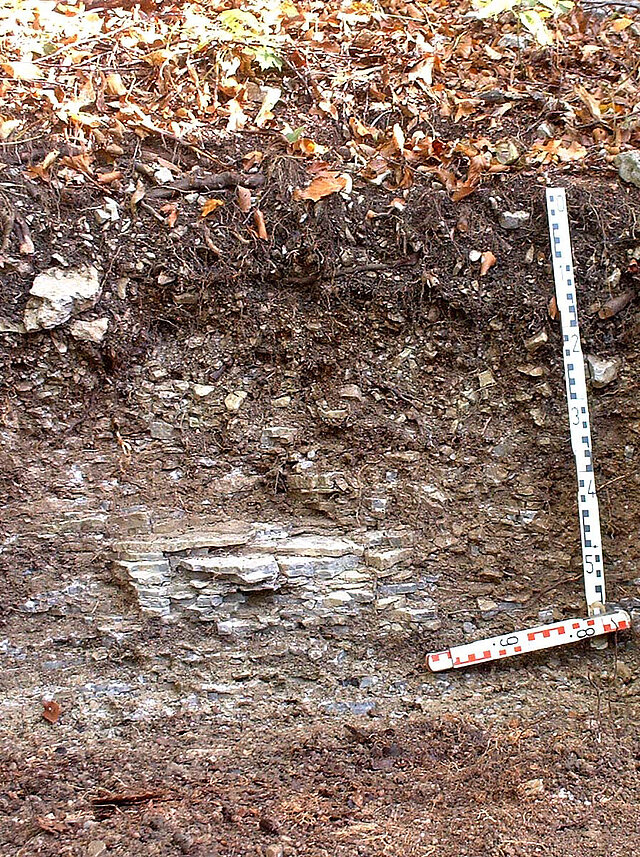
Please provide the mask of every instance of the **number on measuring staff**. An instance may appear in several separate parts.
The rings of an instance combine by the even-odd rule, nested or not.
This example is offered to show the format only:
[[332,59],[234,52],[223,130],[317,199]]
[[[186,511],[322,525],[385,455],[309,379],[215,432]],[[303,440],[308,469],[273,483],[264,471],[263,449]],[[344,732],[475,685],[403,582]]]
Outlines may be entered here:
[[511,635],[506,637],[500,638],[499,645],[503,647],[508,646],[512,646],[518,644],[519,639],[518,635]]
[[592,627],[587,627],[589,628],[579,629],[576,635],[578,638],[584,638],[592,636],[595,634],[595,629]]

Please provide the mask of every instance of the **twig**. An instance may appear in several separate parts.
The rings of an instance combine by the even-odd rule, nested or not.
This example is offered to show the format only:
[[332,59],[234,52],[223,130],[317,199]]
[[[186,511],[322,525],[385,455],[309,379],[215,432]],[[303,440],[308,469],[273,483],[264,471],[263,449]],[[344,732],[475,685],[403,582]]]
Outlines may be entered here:
[[199,176],[190,175],[150,191],[147,195],[148,200],[169,198],[178,193],[185,193],[195,190],[202,191],[221,190],[241,185],[248,188],[260,188],[264,183],[264,175],[260,173],[245,174],[229,171],[218,173],[211,173]]

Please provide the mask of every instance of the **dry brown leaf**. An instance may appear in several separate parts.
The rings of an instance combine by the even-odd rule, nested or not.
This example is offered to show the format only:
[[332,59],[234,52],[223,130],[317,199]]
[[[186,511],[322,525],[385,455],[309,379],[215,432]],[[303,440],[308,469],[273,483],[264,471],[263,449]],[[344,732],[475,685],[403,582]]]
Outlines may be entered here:
[[617,19],[612,22],[611,26],[614,32],[618,33],[626,29],[634,23],[633,19],[625,16]]
[[122,97],[127,94],[127,90],[123,83],[121,76],[117,73],[111,73],[106,76],[106,87],[109,94],[116,97]]
[[558,147],[556,153],[559,161],[564,162],[568,162],[583,159],[587,154],[587,149],[581,144],[576,141],[572,141],[568,147],[562,146]]
[[130,199],[130,209],[134,218],[136,215],[136,207],[140,201],[144,198],[146,191],[143,183],[141,179],[138,179],[136,189],[133,193]]
[[101,184],[109,184],[116,181],[121,179],[123,177],[123,173],[119,170],[109,172],[100,174],[97,175],[97,181]]
[[11,135],[20,125],[22,121],[15,119],[6,120],[0,121],[0,140],[4,141],[8,139]]
[[93,173],[92,165],[94,158],[93,153],[85,152],[77,155],[65,156],[60,159],[60,163],[64,166],[70,167],[78,172],[89,174]]
[[494,255],[492,251],[486,251],[482,254],[481,258],[480,277],[485,276],[492,267],[496,264],[497,260],[496,256]]
[[254,225],[259,238],[263,240],[268,240],[268,234],[266,228],[264,217],[260,209],[256,209],[253,215]]
[[293,199],[298,201],[301,200],[308,200],[317,201],[322,198],[326,197],[343,190],[347,187],[347,181],[346,177],[330,172],[324,172],[317,176],[306,189],[296,188],[293,192]]
[[66,825],[62,822],[56,819],[52,819],[44,817],[37,817],[36,821],[41,830],[51,834],[64,833],[67,829]]
[[202,206],[201,213],[201,217],[206,217],[210,214],[214,213],[218,209],[224,205],[224,201],[219,199],[212,198],[205,201]]
[[597,98],[582,85],[575,85],[575,91],[576,93],[588,109],[594,119],[600,120],[602,114],[600,104]]
[[25,61],[18,61],[14,62],[6,62],[1,64],[2,68],[8,76],[18,80],[27,81],[42,79],[44,76],[41,70],[33,63]]
[[552,296],[548,303],[548,312],[551,319],[554,320],[558,319],[560,314],[555,296]]
[[612,317],[621,311],[632,301],[635,296],[635,291],[631,289],[626,291],[619,295],[608,300],[598,312],[598,316],[602,319],[607,319]]
[[250,189],[237,185],[237,200],[238,206],[243,213],[247,213],[250,211],[252,202],[251,193]]
[[248,171],[262,163],[265,154],[261,151],[253,150],[244,155],[242,159],[242,163],[244,171]]
[[160,211],[166,215],[166,220],[167,224],[170,228],[174,227],[178,217],[178,209],[176,203],[167,203],[160,208]]
[[476,190],[477,185],[466,182],[461,184],[456,187],[451,196],[452,201],[456,202],[460,201],[471,194]]
[[52,701],[43,701],[43,718],[54,725],[59,719],[61,712],[61,707],[56,701],[50,700]]
[[281,89],[276,87],[267,87],[263,99],[260,109],[256,117],[255,124],[260,128],[264,127],[274,116],[272,111],[276,104],[279,100],[281,95]]

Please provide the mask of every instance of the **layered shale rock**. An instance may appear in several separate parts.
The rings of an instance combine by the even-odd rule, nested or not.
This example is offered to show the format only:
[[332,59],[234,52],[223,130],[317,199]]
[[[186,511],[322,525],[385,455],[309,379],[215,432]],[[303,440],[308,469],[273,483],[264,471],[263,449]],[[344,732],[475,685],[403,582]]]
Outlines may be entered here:
[[245,634],[276,626],[287,629],[344,623],[348,617],[372,614],[390,625],[413,623],[432,630],[439,626],[432,593],[434,580],[424,568],[415,566],[414,534],[408,530],[360,530],[347,534],[335,532],[311,532],[274,523],[229,523],[212,527],[150,535],[114,544],[113,568],[118,578],[133,588],[142,611],[171,619],[191,618],[214,623],[220,635]]

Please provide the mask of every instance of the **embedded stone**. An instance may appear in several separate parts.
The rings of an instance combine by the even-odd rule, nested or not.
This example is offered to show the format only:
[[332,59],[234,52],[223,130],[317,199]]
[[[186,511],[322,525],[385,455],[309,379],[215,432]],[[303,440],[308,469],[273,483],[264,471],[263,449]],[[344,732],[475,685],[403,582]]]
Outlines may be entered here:
[[397,548],[389,550],[373,549],[368,549],[365,553],[365,560],[366,564],[376,569],[385,570],[390,568],[403,562],[407,562],[411,559],[413,552],[410,548]]
[[212,556],[183,558],[179,560],[178,567],[190,571],[229,579],[243,585],[258,588],[275,589],[280,567],[272,556],[256,555],[244,556]]
[[97,269],[91,265],[74,269],[51,268],[37,275],[33,282],[24,315],[24,325],[27,331],[55,328],[69,319],[73,313],[90,308],[95,305],[101,294],[101,286]]

